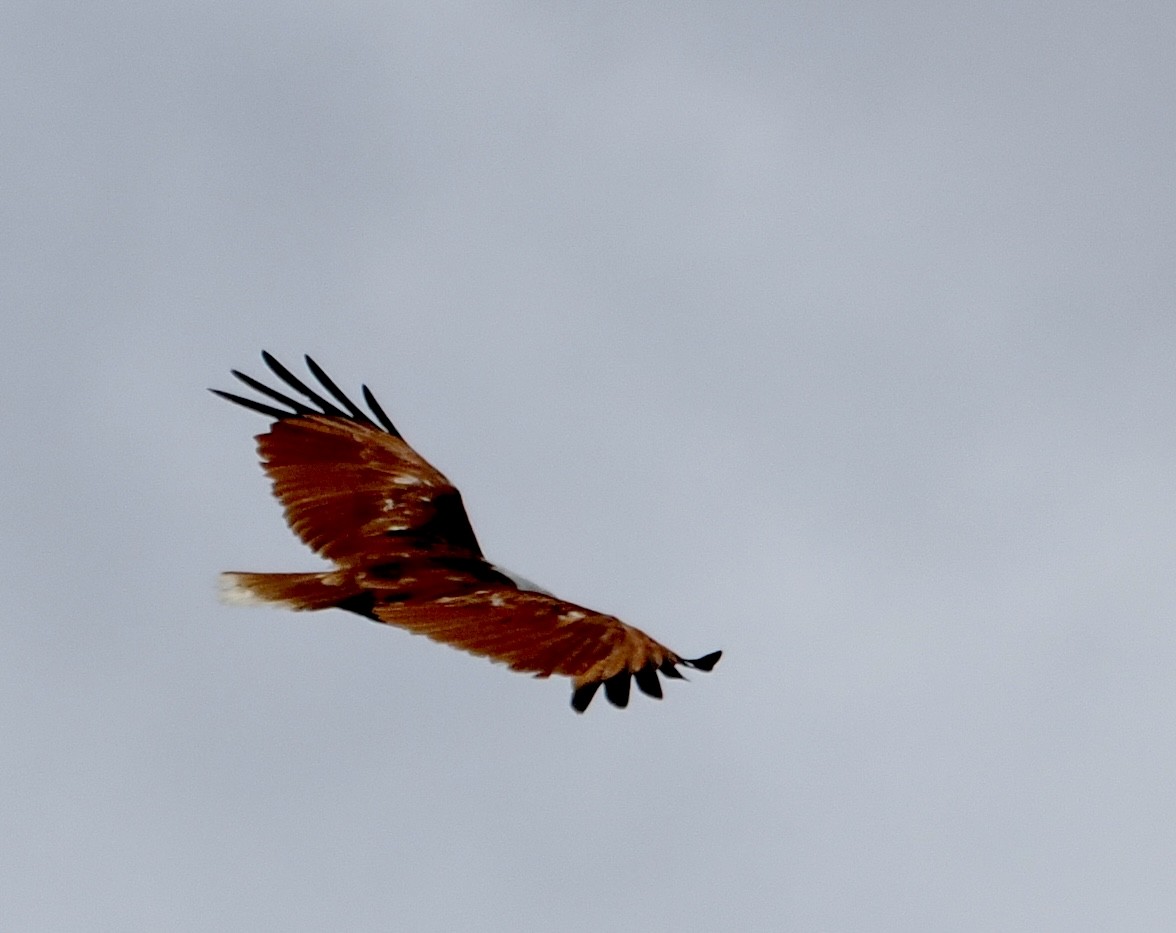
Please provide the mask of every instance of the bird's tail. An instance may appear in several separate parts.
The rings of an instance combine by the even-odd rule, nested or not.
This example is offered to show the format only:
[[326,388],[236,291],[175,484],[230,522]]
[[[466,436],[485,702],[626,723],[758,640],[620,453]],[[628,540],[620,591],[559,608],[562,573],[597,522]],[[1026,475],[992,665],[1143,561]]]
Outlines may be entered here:
[[364,592],[353,575],[342,571],[304,573],[271,573],[227,572],[219,575],[220,595],[223,602],[240,605],[271,604],[294,610],[318,610],[335,607],[348,608]]

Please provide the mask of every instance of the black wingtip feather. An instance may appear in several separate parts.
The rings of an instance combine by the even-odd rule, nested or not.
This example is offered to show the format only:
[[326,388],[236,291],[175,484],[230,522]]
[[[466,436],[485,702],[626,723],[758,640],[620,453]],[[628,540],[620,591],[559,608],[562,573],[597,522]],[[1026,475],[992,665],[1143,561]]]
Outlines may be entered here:
[[711,671],[720,659],[722,654],[721,650],[712,652],[697,659],[689,660],[684,659],[682,663],[701,671]]
[[658,673],[667,678],[685,680],[685,676],[676,668],[678,664],[703,671],[711,671],[721,657],[722,651],[716,651],[695,659],[666,660],[659,665],[650,664],[635,672],[624,670],[604,681],[595,681],[582,685],[573,692],[571,706],[579,713],[584,712],[601,686],[605,687],[605,694],[610,703],[620,708],[626,708],[630,697],[631,682],[635,681],[640,691],[655,699],[663,699],[663,689],[658,677]]
[[316,410],[302,402],[292,398],[237,370],[229,370],[233,376],[251,388],[291,408],[294,414],[318,414]]
[[337,385],[317,363],[307,354],[304,361],[312,373],[332,396],[348,410],[353,418],[362,423],[374,426],[374,421],[365,413],[342,392]]
[[575,690],[572,697],[571,704],[574,710],[579,713],[583,713],[587,708],[601,685],[601,681],[594,681],[585,684]]
[[286,384],[312,402],[317,408],[283,393],[238,370],[229,370],[233,376],[252,389],[288,407],[288,410],[218,389],[210,389],[215,395],[277,420],[316,414],[345,418],[374,427],[380,426],[393,436],[399,438],[400,434],[366,385],[362,387],[363,395],[379,424],[348,397],[313,358],[305,355],[306,366],[322,386],[343,408],[338,406],[310,387],[269,352],[264,350],[260,354],[267,367]]
[[401,436],[391,420],[381,407],[368,387],[363,384],[362,389],[363,397],[375,416],[391,435],[398,438]]
[[628,670],[624,670],[604,681],[606,696],[610,703],[620,708],[626,708],[630,696],[631,674]]
[[217,389],[208,389],[214,394],[233,403],[275,419],[280,420],[291,416],[290,412],[284,411],[260,402]]
[[262,351],[262,359],[272,371],[290,386],[320,407],[322,414],[347,417],[347,413],[329,401],[309,387],[271,354],[266,351]]
[[647,695],[656,699],[662,699],[663,694],[660,682],[657,675],[657,668],[651,665],[638,670],[635,674],[634,678],[639,689]]
[[663,676],[672,679],[686,679],[684,675],[677,669],[674,662],[667,660],[662,663],[659,668]]

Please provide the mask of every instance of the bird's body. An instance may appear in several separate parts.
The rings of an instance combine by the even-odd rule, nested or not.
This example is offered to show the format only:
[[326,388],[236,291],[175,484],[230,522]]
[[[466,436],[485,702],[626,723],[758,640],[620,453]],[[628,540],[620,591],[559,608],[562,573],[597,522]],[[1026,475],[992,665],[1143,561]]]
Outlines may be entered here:
[[573,708],[583,712],[602,683],[611,703],[626,706],[631,677],[647,695],[662,696],[658,674],[679,679],[678,665],[709,671],[719,659],[720,651],[692,660],[684,659],[635,628],[613,617],[559,599],[522,578],[496,567],[484,559],[457,489],[405,442],[365,385],[363,393],[370,415],[351,402],[308,356],[308,367],[334,401],[312,389],[267,353],[262,355],[272,371],[315,406],[290,397],[234,370],[235,377],[285,408],[217,390],[215,394],[275,419],[270,431],[257,437],[260,457],[293,532],[336,566],[329,571],[304,573],[224,573],[221,594],[230,602],[279,604],[294,610],[344,609],[540,676],[561,675],[573,679]]

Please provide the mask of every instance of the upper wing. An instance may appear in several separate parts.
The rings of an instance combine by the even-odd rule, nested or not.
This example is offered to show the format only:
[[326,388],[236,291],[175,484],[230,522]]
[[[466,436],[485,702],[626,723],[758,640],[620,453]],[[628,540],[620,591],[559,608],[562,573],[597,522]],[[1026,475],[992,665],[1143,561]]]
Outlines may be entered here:
[[515,670],[534,673],[538,676],[562,675],[573,678],[573,708],[583,712],[602,683],[609,701],[623,708],[628,702],[631,677],[645,694],[660,698],[662,694],[657,672],[671,678],[681,678],[676,664],[709,671],[719,659],[720,651],[692,660],[682,658],[641,631],[617,619],[544,594],[486,582],[458,595],[439,596],[428,600],[405,599],[403,593],[373,591],[372,615],[378,620],[506,664]]
[[288,407],[290,411],[217,389],[213,393],[276,419],[269,432],[257,437],[263,467],[273,481],[274,493],[284,506],[287,523],[305,543],[332,561],[344,566],[365,566],[426,551],[431,555],[480,558],[482,554],[456,488],[406,443],[365,385],[362,391],[375,419],[350,401],[309,356],[306,365],[341,407],[307,386],[267,352],[262,357],[273,372],[317,407],[290,397],[234,369],[233,374],[248,386]]

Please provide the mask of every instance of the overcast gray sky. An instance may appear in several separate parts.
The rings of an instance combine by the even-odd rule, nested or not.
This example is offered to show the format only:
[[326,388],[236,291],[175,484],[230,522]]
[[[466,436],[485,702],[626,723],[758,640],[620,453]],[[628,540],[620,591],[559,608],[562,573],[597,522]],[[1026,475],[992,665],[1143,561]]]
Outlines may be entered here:
[[[0,681],[0,913],[11,930],[1161,930],[1176,924],[1176,225],[1176,8],[1168,3],[613,4],[451,3],[16,3],[6,4],[0,30],[0,241],[3,609]],[[368,382],[412,443],[460,486],[489,556],[574,601],[618,614],[688,655],[724,648],[720,667],[619,712],[601,701],[577,718],[566,681],[538,681],[343,613],[303,615],[218,605],[216,572],[320,567],[286,529],[252,451],[265,420],[209,396],[235,366],[258,374],[261,347],[294,364],[308,351],[347,389]]]

